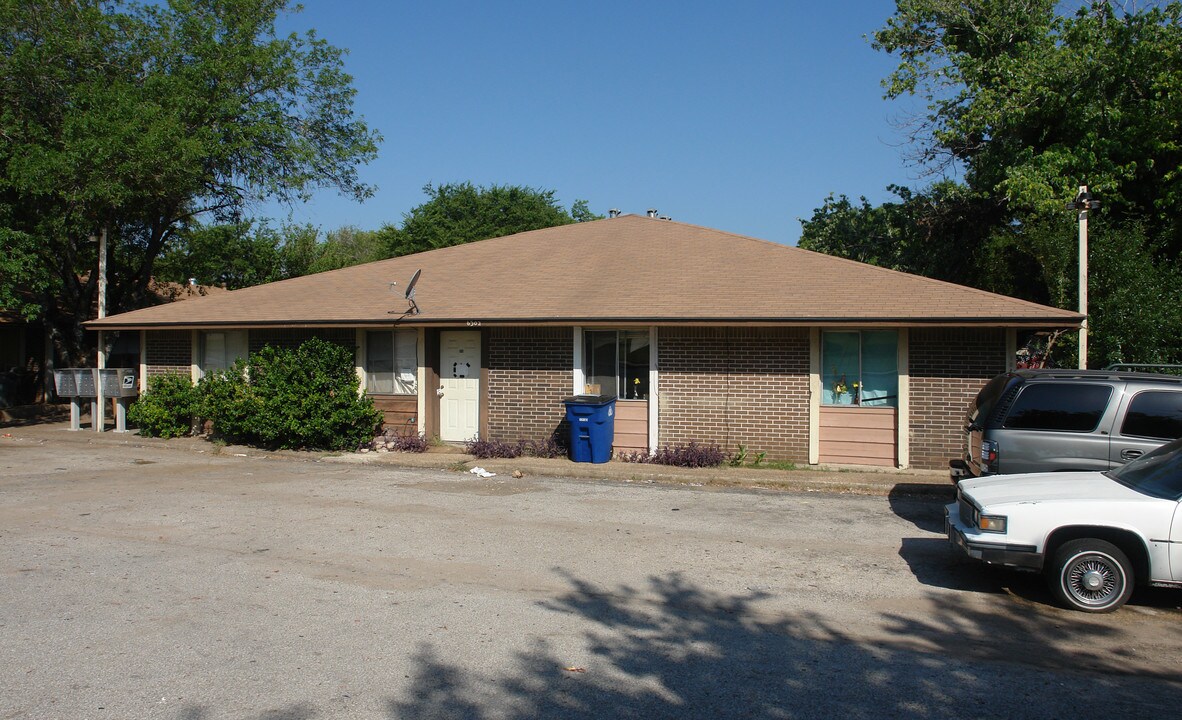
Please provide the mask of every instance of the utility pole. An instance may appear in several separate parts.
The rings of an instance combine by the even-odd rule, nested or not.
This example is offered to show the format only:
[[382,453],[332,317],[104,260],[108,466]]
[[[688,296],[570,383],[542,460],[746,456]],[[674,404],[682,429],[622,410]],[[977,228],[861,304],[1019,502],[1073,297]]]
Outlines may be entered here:
[[1086,185],[1080,185],[1076,199],[1067,204],[1067,208],[1076,210],[1078,214],[1079,232],[1079,274],[1078,278],[1079,294],[1079,311],[1084,317],[1079,333],[1079,369],[1087,369],[1087,359],[1088,303],[1087,299],[1088,285],[1088,211],[1100,207],[1100,202],[1092,197]]
[[[107,230],[105,226],[101,231],[99,237],[98,264],[98,298],[97,309],[98,319],[106,318],[107,283]],[[105,399],[101,385],[101,380],[96,376],[96,391],[97,397],[92,412],[92,422],[97,432],[103,432],[105,428]],[[105,368],[107,357],[104,331],[99,329],[97,340],[97,366],[100,370]]]

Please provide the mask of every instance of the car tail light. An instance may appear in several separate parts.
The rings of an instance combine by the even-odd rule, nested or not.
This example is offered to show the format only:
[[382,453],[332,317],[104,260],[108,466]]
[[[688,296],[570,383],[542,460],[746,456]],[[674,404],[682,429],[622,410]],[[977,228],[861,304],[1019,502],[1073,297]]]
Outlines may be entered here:
[[981,444],[981,463],[986,472],[994,473],[998,471],[999,451],[999,447],[997,441],[983,440]]

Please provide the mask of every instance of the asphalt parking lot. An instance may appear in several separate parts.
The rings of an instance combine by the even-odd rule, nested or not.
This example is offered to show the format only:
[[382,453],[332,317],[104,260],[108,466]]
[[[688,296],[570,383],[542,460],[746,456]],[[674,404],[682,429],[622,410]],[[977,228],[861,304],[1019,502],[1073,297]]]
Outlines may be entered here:
[[1099,716],[1174,715],[1182,700],[1182,593],[1144,591],[1117,614],[1089,616],[1057,609],[1036,577],[960,564],[948,553],[940,531],[940,493],[914,492],[915,478],[879,479],[880,494],[834,484],[769,490],[694,479],[546,476],[536,470],[481,479],[463,471],[349,457],[264,453],[189,440],[168,443],[70,432],[57,425],[3,429],[0,451],[0,718],[243,718],[309,720],[313,718],[886,717],[1054,717],[1080,714],[1080,703]]

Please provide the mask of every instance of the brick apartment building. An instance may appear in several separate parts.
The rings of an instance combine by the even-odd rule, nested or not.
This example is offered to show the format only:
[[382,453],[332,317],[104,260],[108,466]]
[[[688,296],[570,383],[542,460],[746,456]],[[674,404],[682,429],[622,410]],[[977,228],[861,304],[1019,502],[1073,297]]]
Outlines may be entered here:
[[[655,218],[627,215],[496,238],[121,314],[87,324],[96,331],[138,334],[141,384],[153,375],[175,371],[197,379],[266,344],[294,344],[314,335],[354,348],[361,385],[385,413],[387,426],[455,442],[471,438],[542,439],[562,427],[565,397],[590,393],[618,396],[614,449],[625,452],[696,441],[804,463],[840,463],[939,468],[958,453],[964,408],[988,378],[1013,366],[1018,332],[1078,327],[1082,317],[1075,313],[720,231]],[[421,271],[409,300],[407,285]]]

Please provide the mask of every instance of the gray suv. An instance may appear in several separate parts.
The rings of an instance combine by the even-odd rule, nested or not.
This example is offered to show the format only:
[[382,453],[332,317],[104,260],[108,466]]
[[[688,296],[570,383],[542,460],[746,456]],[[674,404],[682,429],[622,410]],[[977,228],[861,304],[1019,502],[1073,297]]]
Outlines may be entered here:
[[1021,370],[997,376],[985,385],[967,411],[962,458],[949,462],[953,483],[964,477],[1016,473],[1093,470],[1108,470],[1182,435],[1182,376],[1100,370]]

